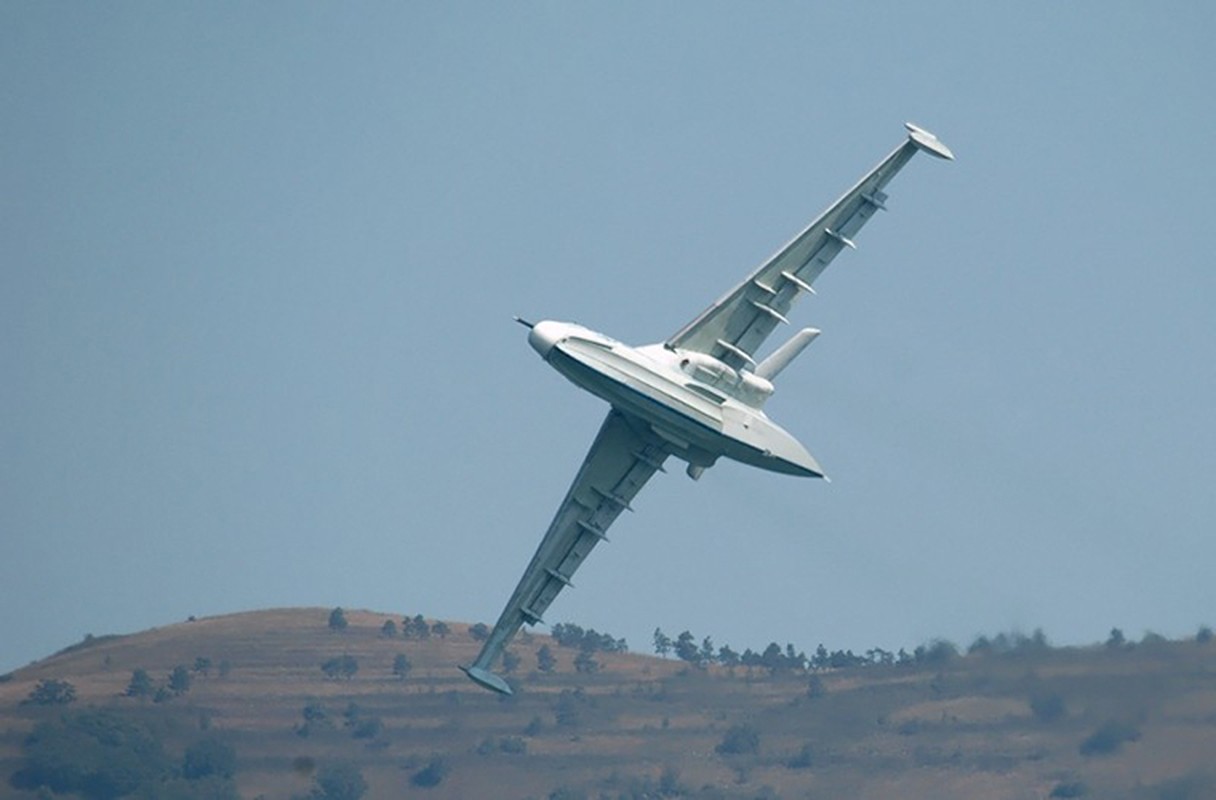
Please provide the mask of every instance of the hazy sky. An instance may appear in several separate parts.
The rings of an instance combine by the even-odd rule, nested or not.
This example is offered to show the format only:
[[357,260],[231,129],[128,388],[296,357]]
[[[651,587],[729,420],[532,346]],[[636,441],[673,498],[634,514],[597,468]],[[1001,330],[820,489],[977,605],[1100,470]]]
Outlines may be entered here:
[[954,164],[919,156],[891,183],[889,207],[827,271],[793,321],[825,332],[782,377],[769,414],[805,442],[834,479],[829,485],[721,462],[695,484],[676,467],[653,480],[546,616],[608,631],[646,652],[655,626],[742,647],[910,647],[939,635],[966,646],[977,634],[1042,627],[1054,643],[1098,642],[1114,627],[1181,637],[1216,621],[1216,346],[1213,248],[1216,6],[1206,3],[205,3],[5,3],[0,6],[0,102],[0,672],[94,634],[130,632],[197,616],[276,606],[333,605],[492,623],[531,555],[607,410],[538,360],[513,317],[572,319],[637,345],[666,337],[756,266],[901,141],[905,119],[925,125],[956,151]]

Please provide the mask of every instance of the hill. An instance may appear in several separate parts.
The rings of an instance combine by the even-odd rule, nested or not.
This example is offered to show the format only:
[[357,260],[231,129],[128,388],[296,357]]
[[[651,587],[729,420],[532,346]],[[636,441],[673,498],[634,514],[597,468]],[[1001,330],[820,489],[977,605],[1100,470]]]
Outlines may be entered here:
[[[118,744],[89,757],[113,770],[123,759],[120,749],[151,738],[141,762],[161,764],[161,783],[141,790],[148,797],[302,798],[326,781],[331,797],[341,797],[341,779],[366,781],[368,798],[867,797],[934,798],[1216,798],[1216,643],[1148,640],[1133,647],[1054,648],[1029,640],[959,656],[949,647],[926,650],[909,663],[818,669],[708,666],[623,652],[593,652],[580,673],[573,664],[580,652],[539,634],[517,640],[516,697],[502,698],[475,687],[454,666],[471,661],[480,646],[465,623],[426,621],[430,636],[403,638],[404,616],[347,610],[343,630],[330,628],[330,609],[286,609],[198,619],[127,636],[93,637],[0,679],[0,792],[15,798],[38,797],[36,766],[64,768],[100,743],[103,727]],[[552,673],[539,672],[536,652],[546,646],[557,659]],[[139,783],[124,787],[93,782],[93,796],[119,793]]]

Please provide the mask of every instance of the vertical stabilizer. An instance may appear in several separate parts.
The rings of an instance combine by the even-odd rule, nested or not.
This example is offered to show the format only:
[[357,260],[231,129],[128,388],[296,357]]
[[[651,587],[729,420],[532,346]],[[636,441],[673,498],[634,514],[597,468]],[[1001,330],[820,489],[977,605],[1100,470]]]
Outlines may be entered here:
[[754,371],[755,375],[770,381],[786,367],[820,334],[820,330],[813,328],[806,328],[798,332],[757,366]]

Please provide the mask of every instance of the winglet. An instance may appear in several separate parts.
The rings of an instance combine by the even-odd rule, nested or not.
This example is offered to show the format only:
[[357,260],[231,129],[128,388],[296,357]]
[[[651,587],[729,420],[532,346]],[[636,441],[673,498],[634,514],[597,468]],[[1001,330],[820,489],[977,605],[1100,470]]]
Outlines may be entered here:
[[909,133],[909,139],[921,149],[943,159],[954,160],[954,156],[951,150],[932,133],[908,121],[905,126]]
[[467,667],[461,666],[460,669],[466,673],[471,680],[483,687],[504,695],[514,695],[511,687],[504,679],[492,672],[475,666]]

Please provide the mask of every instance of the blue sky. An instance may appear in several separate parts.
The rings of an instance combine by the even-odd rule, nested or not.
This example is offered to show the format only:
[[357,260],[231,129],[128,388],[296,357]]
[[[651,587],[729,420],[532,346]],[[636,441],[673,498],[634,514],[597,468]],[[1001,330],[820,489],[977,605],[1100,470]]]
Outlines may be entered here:
[[645,651],[655,626],[743,646],[910,647],[939,635],[967,645],[977,634],[1040,627],[1058,644],[1098,642],[1114,627],[1181,637],[1216,621],[1216,445],[1212,251],[1215,10],[1201,3],[761,3],[288,4],[8,3],[0,7],[0,205],[0,641],[0,670],[15,668],[90,634],[128,632],[202,615],[276,606],[346,606],[470,621],[495,620],[590,443],[606,408],[538,361],[512,317],[572,319],[637,345],[665,338],[770,254],[902,140],[905,119],[925,125],[956,151],[954,164],[918,157],[891,184],[889,207],[828,270],[793,321],[825,332],[782,378],[768,412],[806,443],[833,483],[775,476],[723,461],[694,484],[675,469],[653,480],[547,616],[609,631]]

